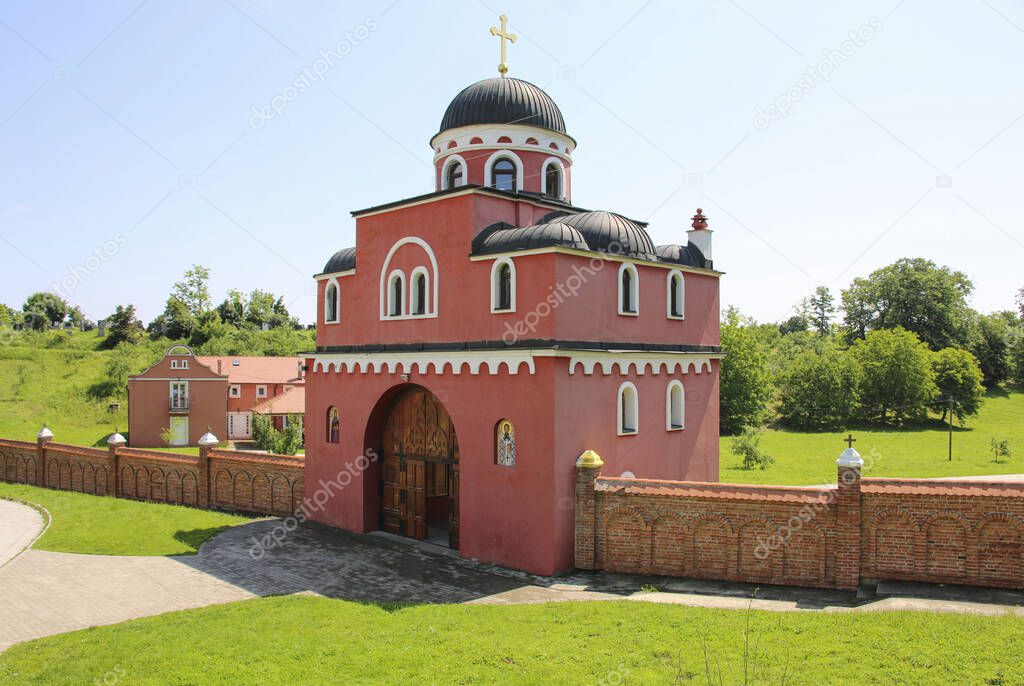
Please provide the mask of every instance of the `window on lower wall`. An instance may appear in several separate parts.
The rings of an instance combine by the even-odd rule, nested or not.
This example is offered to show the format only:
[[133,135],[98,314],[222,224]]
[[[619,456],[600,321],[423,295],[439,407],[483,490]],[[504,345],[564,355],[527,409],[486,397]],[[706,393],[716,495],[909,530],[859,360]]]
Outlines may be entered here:
[[264,385],[258,385],[256,388],[256,398],[267,398],[267,387]]
[[634,384],[630,382],[625,382],[619,387],[617,401],[617,435],[632,435],[638,433],[638,399],[637,390]]
[[681,382],[677,380],[673,380],[668,385],[666,391],[666,430],[670,431],[683,429],[685,424],[685,391]]
[[241,394],[240,386],[236,384],[229,385],[229,397],[234,398],[239,398]]
[[683,273],[677,270],[673,270],[669,272],[667,279],[667,317],[671,319],[683,319],[685,314],[685,293]]
[[621,315],[628,315],[633,316],[638,314],[639,302],[639,290],[638,273],[635,266],[625,262],[620,268],[619,273],[619,288],[618,296],[619,306],[618,313]]
[[492,268],[492,277],[491,292],[492,312],[515,312],[515,268],[511,259],[503,258],[496,261]]

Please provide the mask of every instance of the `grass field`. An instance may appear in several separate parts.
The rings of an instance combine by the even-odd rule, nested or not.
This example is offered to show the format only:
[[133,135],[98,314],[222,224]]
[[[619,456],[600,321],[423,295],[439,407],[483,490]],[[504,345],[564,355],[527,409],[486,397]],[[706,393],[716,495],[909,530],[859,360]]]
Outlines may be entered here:
[[[865,460],[864,476],[927,477],[1024,473],[1024,392],[1020,389],[1001,390],[988,393],[979,415],[968,420],[965,428],[955,428],[953,438],[953,461],[948,461],[948,431],[936,420],[929,426],[898,430],[886,430],[871,428],[849,430],[857,440],[855,447]],[[740,460],[730,449],[731,438],[722,437],[720,456],[720,480],[724,482],[804,485],[834,483],[836,476],[835,460],[846,446],[842,439],[848,432],[803,433],[769,430],[762,435],[761,447],[777,460],[768,470],[745,470],[740,467]],[[991,438],[1008,439],[1013,453],[1010,459],[1000,463],[994,462],[990,449]]]
[[24,485],[0,482],[0,497],[40,505],[51,514],[51,525],[33,547],[38,549],[73,553],[119,555],[171,555],[195,553],[203,542],[215,534],[229,527],[251,521],[248,517],[178,506],[142,502],[47,489]]
[[[413,684],[707,684],[704,641],[714,683],[735,684],[1018,684],[1024,682],[1024,619],[905,612],[850,614],[741,612],[624,601],[511,606],[451,605],[383,607],[312,597],[292,596],[254,600],[163,615],[39,640],[13,647],[0,656],[0,682],[11,684],[118,683],[143,684]],[[750,658],[744,662],[744,626],[749,621]],[[749,671],[749,681],[743,679],[744,663]]]

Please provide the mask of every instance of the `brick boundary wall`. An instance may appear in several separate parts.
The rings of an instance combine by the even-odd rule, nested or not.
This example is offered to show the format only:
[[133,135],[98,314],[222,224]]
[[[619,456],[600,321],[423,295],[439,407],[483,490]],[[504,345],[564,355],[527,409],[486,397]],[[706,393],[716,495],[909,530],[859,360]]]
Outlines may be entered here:
[[577,463],[575,510],[575,561],[578,568],[703,579],[853,590],[866,581],[895,580],[959,584],[1024,589],[1024,483],[861,478],[859,467],[840,466],[835,487],[789,487],[665,481],[600,477],[600,460],[581,461]]
[[286,516],[294,513],[302,504],[303,490],[304,459],[299,457],[221,450],[211,447],[201,447],[199,456],[129,448],[114,443],[106,450],[54,443],[50,438],[41,438],[35,443],[0,439],[0,480],[84,493],[182,505],[206,509],[212,508],[258,514]]

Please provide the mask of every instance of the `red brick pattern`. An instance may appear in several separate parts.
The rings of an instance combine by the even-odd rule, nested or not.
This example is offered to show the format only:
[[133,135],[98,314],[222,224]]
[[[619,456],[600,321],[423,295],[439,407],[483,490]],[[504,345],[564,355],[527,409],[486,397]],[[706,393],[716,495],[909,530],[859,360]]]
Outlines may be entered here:
[[890,579],[1014,588],[1024,588],[1024,484],[860,478],[859,469],[842,467],[836,488],[768,487],[599,477],[596,469],[577,470],[576,565],[582,568],[730,581],[829,588],[854,589],[863,581]]
[[23,483],[92,494],[252,513],[287,516],[294,513],[302,504],[304,459],[286,456],[203,449],[199,457],[187,455],[121,447],[104,450],[52,443],[44,439],[36,443],[0,440],[0,479],[14,483]]

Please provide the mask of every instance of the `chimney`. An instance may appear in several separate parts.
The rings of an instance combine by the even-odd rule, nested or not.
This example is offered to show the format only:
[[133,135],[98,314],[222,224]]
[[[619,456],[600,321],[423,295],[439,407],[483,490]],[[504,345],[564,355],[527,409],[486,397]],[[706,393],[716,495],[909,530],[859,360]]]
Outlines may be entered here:
[[218,375],[222,375],[222,360],[218,358],[217,363],[217,373]]
[[708,227],[707,217],[702,213],[702,209],[698,208],[695,215],[692,218],[692,229],[687,232],[688,236],[688,241],[693,244],[698,248],[709,263],[713,261],[712,252],[712,232]]

